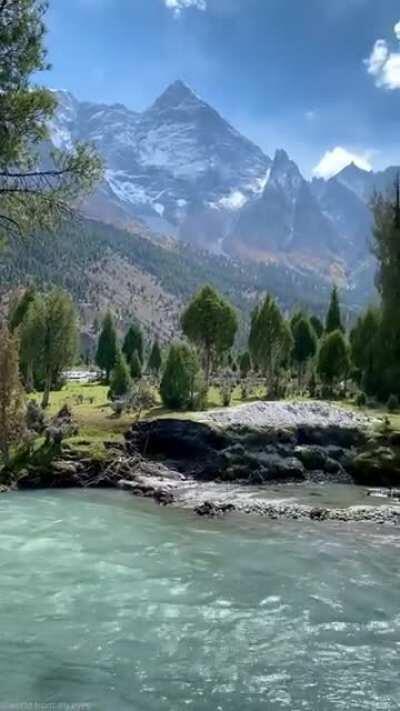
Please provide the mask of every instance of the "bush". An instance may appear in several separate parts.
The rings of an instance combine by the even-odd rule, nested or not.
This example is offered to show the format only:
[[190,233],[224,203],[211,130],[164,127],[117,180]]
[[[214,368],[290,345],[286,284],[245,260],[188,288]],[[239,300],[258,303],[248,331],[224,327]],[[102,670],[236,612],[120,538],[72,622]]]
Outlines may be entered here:
[[43,433],[47,425],[47,419],[45,413],[38,403],[34,400],[30,400],[27,404],[26,413],[26,425],[28,430],[35,433],[39,435]]
[[138,415],[139,418],[142,411],[152,409],[157,403],[153,388],[145,380],[140,380],[134,387],[131,395],[129,399],[129,408],[135,411]]
[[360,407],[361,408],[366,407],[367,403],[367,397],[365,393],[364,392],[360,392],[356,397],[355,402],[356,406]]
[[177,410],[196,409],[202,407],[204,403],[206,393],[203,375],[201,370],[197,353],[193,348],[184,343],[173,343],[170,348],[164,373],[161,382],[160,389],[160,393],[163,404],[168,408]]
[[397,411],[399,408],[399,399],[397,395],[391,394],[388,399],[387,404],[387,410],[392,413]]

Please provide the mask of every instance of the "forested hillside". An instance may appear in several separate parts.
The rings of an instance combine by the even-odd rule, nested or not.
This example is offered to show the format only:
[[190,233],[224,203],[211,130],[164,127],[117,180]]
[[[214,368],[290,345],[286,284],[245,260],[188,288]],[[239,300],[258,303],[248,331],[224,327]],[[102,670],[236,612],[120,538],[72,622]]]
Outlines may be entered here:
[[[12,238],[3,249],[0,267],[1,291],[3,298],[13,290],[30,282],[42,288],[57,285],[67,289],[79,304],[85,326],[89,325],[109,307],[114,309],[123,322],[135,316],[149,332],[161,330],[162,337],[167,339],[176,323],[177,313],[181,305],[204,283],[210,283],[227,295],[245,316],[262,293],[269,291],[277,297],[283,309],[288,311],[297,306],[304,306],[317,313],[324,312],[329,296],[330,285],[310,272],[283,265],[245,263],[197,250],[191,246],[173,241],[157,242],[140,233],[130,233],[92,220],[71,225],[55,236],[44,235],[29,239]],[[348,291],[344,293],[344,300],[352,310],[357,310],[367,298],[368,284],[363,292]]]

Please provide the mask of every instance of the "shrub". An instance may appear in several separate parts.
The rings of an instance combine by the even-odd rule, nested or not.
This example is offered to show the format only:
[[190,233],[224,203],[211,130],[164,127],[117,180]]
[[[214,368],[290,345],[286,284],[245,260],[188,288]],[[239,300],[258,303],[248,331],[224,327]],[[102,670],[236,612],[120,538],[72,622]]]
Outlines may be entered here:
[[387,410],[392,413],[397,411],[399,408],[399,399],[397,395],[391,394],[388,399],[387,404]]

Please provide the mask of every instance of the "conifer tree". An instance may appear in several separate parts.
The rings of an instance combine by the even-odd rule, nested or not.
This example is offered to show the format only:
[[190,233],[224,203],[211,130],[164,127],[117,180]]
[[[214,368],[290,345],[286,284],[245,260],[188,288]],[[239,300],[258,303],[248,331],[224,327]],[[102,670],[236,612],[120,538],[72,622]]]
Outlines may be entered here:
[[141,364],[143,364],[143,352],[144,348],[143,343],[143,337],[141,329],[136,325],[131,325],[128,330],[125,337],[123,345],[122,350],[128,363],[131,363],[134,353],[136,352]]
[[317,368],[320,379],[332,391],[333,384],[341,378],[346,378],[350,365],[349,353],[347,344],[343,334],[339,329],[326,335],[323,340],[319,351],[318,358]]
[[117,334],[111,312],[108,311],[103,321],[102,329],[99,337],[95,361],[97,365],[105,374],[105,378],[107,383],[109,382],[111,372],[115,365],[118,352]]
[[148,369],[151,373],[157,377],[159,375],[162,363],[162,358],[160,346],[158,340],[155,340],[153,344],[148,363]]
[[381,297],[382,311],[380,328],[375,342],[374,361],[368,368],[368,380],[371,389],[376,387],[376,393],[382,400],[386,400],[391,394],[400,395],[400,291],[399,287],[400,283],[400,178],[398,176],[395,187],[395,200],[378,195],[374,200],[373,209],[375,222],[373,232],[374,241],[373,250],[378,262],[378,267],[376,283]]
[[342,325],[338,295],[338,291],[335,285],[332,290],[331,295],[330,303],[326,318],[325,331],[328,334],[338,330],[342,331],[344,334],[344,329]]
[[112,399],[117,399],[123,397],[129,393],[132,384],[128,366],[124,354],[118,349],[115,360],[114,366],[111,373],[109,394]]
[[211,286],[204,286],[192,300],[184,312],[181,319],[182,329],[184,333],[190,341],[200,348],[203,357],[206,381],[208,385],[211,370],[217,361],[232,348],[238,325],[236,312],[229,302],[225,299]]
[[163,404],[167,407],[171,409],[183,410],[193,408],[202,402],[203,396],[203,386],[202,375],[198,358],[196,351],[185,343],[173,343],[170,347],[164,372],[160,387],[160,392]]

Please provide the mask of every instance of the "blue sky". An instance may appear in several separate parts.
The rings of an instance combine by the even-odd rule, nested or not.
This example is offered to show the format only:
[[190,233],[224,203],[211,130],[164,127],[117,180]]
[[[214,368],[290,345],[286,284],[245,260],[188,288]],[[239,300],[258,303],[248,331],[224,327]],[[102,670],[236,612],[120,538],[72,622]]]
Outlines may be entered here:
[[380,168],[400,161],[400,23],[400,0],[50,0],[47,43],[52,70],[40,80],[54,88],[68,89],[80,99],[107,103],[120,102],[135,110],[145,109],[174,79],[181,78],[238,128],[271,155],[279,147],[285,148],[309,177],[315,170],[327,176],[353,156],[362,165]]

